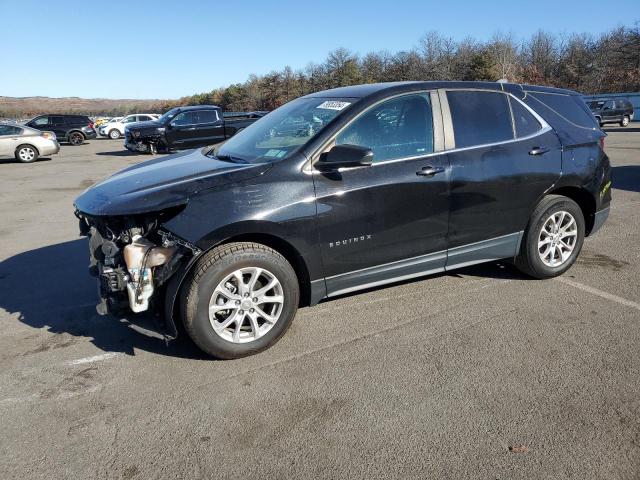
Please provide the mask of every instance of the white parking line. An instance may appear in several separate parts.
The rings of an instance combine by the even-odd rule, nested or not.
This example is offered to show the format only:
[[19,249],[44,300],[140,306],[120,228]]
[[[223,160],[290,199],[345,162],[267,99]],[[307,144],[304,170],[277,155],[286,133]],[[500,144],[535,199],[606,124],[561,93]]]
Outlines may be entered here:
[[598,289],[590,286],[561,277],[557,277],[555,280],[595,295],[622,305],[624,305],[640,311],[640,304],[624,298]]
[[109,352],[94,356],[81,358],[67,362],[67,365],[79,365],[101,361],[110,359],[120,354],[116,352]]

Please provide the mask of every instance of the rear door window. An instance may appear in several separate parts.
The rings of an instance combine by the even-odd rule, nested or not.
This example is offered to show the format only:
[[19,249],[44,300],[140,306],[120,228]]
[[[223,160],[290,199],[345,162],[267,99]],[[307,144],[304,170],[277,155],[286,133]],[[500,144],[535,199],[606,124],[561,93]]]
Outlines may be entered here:
[[350,144],[370,148],[374,154],[373,162],[379,162],[428,154],[433,152],[433,120],[429,94],[405,95],[404,96],[386,101],[372,108],[358,118],[337,136],[335,144]]
[[217,113],[215,110],[201,110],[197,112],[197,124],[207,124],[214,123],[218,120]]
[[496,92],[474,91],[447,91],[447,97],[452,119],[456,148],[461,148],[495,143],[514,139],[513,126],[508,102],[507,95]]
[[538,120],[518,101],[512,98],[509,98],[513,116],[516,135],[517,138],[525,137],[534,134],[542,128],[542,126]]
[[22,133],[22,129],[21,128],[9,125],[0,125],[0,136],[16,135],[20,135]]

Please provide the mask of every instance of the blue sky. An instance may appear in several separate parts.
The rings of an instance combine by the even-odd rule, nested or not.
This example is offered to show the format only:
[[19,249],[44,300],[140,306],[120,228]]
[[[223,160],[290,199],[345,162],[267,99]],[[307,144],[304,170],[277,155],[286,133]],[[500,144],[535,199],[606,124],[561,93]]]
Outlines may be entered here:
[[497,31],[510,32],[522,39],[540,28],[555,33],[587,32],[596,34],[619,25],[631,26],[640,16],[640,2],[636,0],[618,0],[612,3],[587,0],[540,0],[533,2],[495,0],[482,3],[474,0],[438,1],[365,0],[275,1],[244,0],[194,1],[189,0],[56,2],[0,0],[0,14],[4,47],[0,49],[0,96],[67,96],[117,98],[175,98],[246,80],[250,73],[262,74],[289,65],[294,69],[303,67],[311,61],[322,62],[330,50],[343,46],[359,54],[386,49],[392,52],[413,47],[425,32],[435,30],[459,40],[467,36],[485,40]]

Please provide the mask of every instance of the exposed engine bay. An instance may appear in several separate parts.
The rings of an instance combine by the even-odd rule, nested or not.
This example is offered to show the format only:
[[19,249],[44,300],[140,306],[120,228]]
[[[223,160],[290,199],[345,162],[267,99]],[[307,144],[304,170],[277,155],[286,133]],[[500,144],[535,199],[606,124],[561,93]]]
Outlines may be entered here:
[[98,313],[102,315],[130,310],[136,313],[143,312],[158,306],[154,301],[154,292],[163,287],[184,261],[199,253],[198,248],[161,229],[162,223],[177,214],[183,207],[175,207],[164,211],[140,215],[118,216],[92,216],[76,211],[76,215],[80,221],[80,233],[89,237],[90,261],[90,273],[98,279],[100,302],[96,308]]

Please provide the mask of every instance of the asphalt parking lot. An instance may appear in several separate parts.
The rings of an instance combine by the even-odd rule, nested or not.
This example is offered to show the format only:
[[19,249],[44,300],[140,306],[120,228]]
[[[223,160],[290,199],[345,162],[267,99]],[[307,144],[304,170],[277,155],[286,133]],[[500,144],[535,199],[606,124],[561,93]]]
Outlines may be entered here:
[[578,263],[562,278],[545,281],[528,280],[507,265],[493,263],[357,294],[301,310],[286,336],[271,350],[242,360],[222,362],[205,358],[187,340],[166,346],[161,338],[144,329],[151,324],[146,318],[134,324],[122,318],[97,316],[95,282],[87,273],[86,241],[79,238],[71,202],[81,191],[110,173],[150,157],[126,153],[120,141],[96,139],[78,147],[63,145],[60,155],[29,165],[0,161],[0,458],[0,478],[479,478],[620,479],[640,476],[640,127],[610,129],[605,147],[614,164],[613,207],[607,225],[586,242]]

